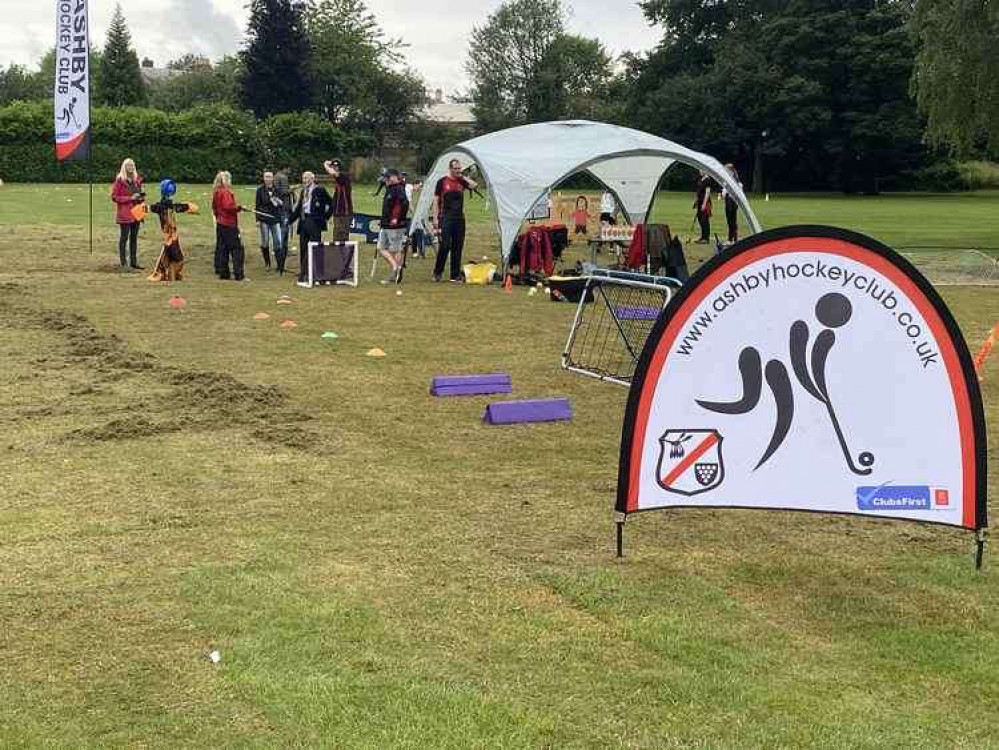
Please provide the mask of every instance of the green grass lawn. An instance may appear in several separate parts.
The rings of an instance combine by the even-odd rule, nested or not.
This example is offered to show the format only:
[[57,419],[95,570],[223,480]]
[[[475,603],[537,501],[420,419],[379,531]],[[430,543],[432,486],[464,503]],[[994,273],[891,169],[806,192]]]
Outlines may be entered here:
[[[246,221],[249,282],[224,284],[211,275],[211,216],[179,217],[190,280],[168,287],[116,269],[115,235],[106,185],[96,189],[95,254],[87,253],[85,186],[0,187],[0,740],[2,748],[797,748],[999,748],[993,723],[999,709],[999,591],[991,549],[983,573],[973,571],[971,535],[954,530],[820,515],[688,510],[645,514],[628,522],[627,558],[615,560],[612,516],[625,389],[562,373],[557,364],[574,310],[525,292],[431,284],[428,261],[413,261],[402,295],[367,280],[371,257],[364,251],[361,288],[304,290],[263,270]],[[856,198],[778,196],[757,206],[763,224],[828,223],[860,230],[894,245],[999,246],[999,192],[948,196]],[[434,401],[426,392],[434,373],[511,371],[518,397],[569,396],[577,413],[572,423],[488,429],[478,421],[488,397]],[[999,291],[994,285],[941,288],[973,348],[999,320]],[[989,488],[995,514],[999,354],[983,381],[991,448]],[[472,201],[468,257],[495,256],[496,240],[483,202]],[[655,209],[660,220],[689,223],[688,195],[663,194]],[[151,266],[159,235],[148,223],[141,235],[141,259]],[[178,198],[209,204],[206,186],[182,186]],[[369,189],[358,188],[358,210],[375,208]],[[183,313],[166,304],[173,293],[189,300]],[[386,350],[384,360],[364,356],[372,346]],[[222,655],[217,666],[203,656],[216,647]],[[286,292],[296,304],[274,304]]]

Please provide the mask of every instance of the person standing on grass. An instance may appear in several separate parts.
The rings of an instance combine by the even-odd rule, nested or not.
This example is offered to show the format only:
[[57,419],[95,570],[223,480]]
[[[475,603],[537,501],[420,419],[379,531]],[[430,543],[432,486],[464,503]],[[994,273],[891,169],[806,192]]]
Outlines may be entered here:
[[255,204],[256,219],[259,226],[261,254],[266,268],[271,269],[271,248],[276,260],[281,253],[282,246],[281,215],[283,208],[283,203],[276,190],[274,176],[271,171],[265,171],[263,175],[263,184],[256,189]]
[[[116,205],[116,219],[120,232],[118,247],[119,251],[120,266],[124,269],[127,265],[134,269],[141,269],[137,257],[137,242],[140,223],[132,213],[132,209],[144,201],[143,181],[136,168],[134,161],[130,158],[125,158],[111,190],[111,199]],[[126,243],[128,247],[128,262],[126,265]]]
[[[289,224],[289,217],[293,209],[294,196],[290,186],[290,181],[288,175],[291,169],[284,167],[275,174],[274,181],[276,195],[282,200],[281,220],[280,224],[283,256],[287,258],[290,229]],[[279,270],[284,268],[284,261],[279,259],[278,264]]]
[[226,171],[219,171],[213,183],[213,194],[212,209],[217,223],[220,248],[219,269],[221,278],[226,280],[230,279],[230,257],[232,260],[232,277],[237,281],[244,280],[244,252],[238,226],[238,213],[245,209],[237,203],[231,188],[231,174]]
[[327,160],[324,164],[325,171],[334,177],[336,187],[333,199],[333,242],[345,242],[349,240],[349,233],[353,215],[352,192],[350,177],[342,172],[342,163],[338,160]]
[[450,254],[450,282],[462,283],[461,261],[466,229],[465,218],[463,211],[464,191],[476,189],[477,185],[474,181],[463,176],[461,161],[453,158],[449,164],[449,173],[439,180],[435,188],[433,227],[440,235],[440,245],[434,269],[434,281],[441,281],[446,261]]
[[[722,188],[722,195],[724,199],[725,209],[725,213],[728,231],[728,243],[734,243],[738,241],[738,204],[727,188]],[[729,163],[724,165],[725,169],[741,189],[743,187],[738,174],[733,164]]]
[[410,205],[401,176],[397,170],[391,169],[386,172],[385,179],[386,186],[381,215],[381,226],[378,239],[378,249],[391,267],[391,274],[382,280],[382,284],[398,283],[403,265],[403,258],[406,229],[406,219]]
[[[314,172],[307,171],[302,174],[302,188],[301,197],[290,218],[290,222],[298,221],[299,251],[299,266],[298,283],[303,284],[307,283],[308,263],[308,247],[311,242],[322,243],[322,232],[326,231],[329,219],[333,214],[333,199],[325,188],[316,182]],[[283,273],[283,267],[278,270]]]
[[711,179],[709,175],[702,171],[697,183],[695,200],[693,206],[696,213],[696,219],[700,227],[701,235],[696,244],[706,244],[710,242],[710,218],[712,214],[711,191]]

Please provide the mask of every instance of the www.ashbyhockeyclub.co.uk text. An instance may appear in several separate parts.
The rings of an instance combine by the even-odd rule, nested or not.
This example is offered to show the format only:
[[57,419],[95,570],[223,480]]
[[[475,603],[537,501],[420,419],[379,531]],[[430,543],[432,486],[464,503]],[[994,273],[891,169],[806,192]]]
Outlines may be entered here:
[[711,324],[732,307],[743,297],[759,289],[768,289],[773,285],[802,279],[811,280],[826,280],[843,291],[854,290],[871,298],[892,314],[902,333],[913,342],[914,350],[924,368],[938,362],[939,356],[931,341],[924,336],[924,329],[911,312],[899,310],[900,300],[877,275],[848,270],[842,266],[817,260],[800,263],[774,263],[767,269],[742,274],[738,279],[730,281],[723,291],[711,298],[710,308],[696,317],[679,343],[676,353],[687,357],[692,354],[696,344],[706,333]]

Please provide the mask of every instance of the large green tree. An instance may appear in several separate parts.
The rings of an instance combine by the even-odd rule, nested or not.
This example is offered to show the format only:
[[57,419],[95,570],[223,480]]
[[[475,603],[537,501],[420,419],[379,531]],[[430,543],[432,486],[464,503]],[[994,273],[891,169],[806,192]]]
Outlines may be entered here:
[[585,119],[600,120],[615,119],[610,103],[614,78],[611,58],[599,41],[569,34],[561,34],[546,50],[527,92],[527,121],[537,122],[561,119]]
[[756,188],[836,188],[848,191],[875,191],[900,172],[926,165],[928,153],[922,142],[921,122],[907,91],[915,51],[911,35],[907,31],[908,5],[890,0],[796,0],[780,3],[768,0],[717,3],[706,0],[651,0],[643,5],[650,19],[664,26],[663,44],[649,56],[631,61],[628,118],[632,124],[735,162]]
[[416,118],[426,99],[423,82],[403,64],[401,41],[387,38],[373,15],[362,0],[311,0],[306,12],[306,25],[313,52],[310,67],[315,105],[320,114],[332,122],[352,130],[367,130],[380,142],[402,130]]
[[14,101],[30,101],[44,97],[44,90],[38,86],[37,74],[33,73],[22,66],[13,64],[5,69],[0,68],[0,106],[4,106]]
[[242,105],[253,111],[258,118],[264,118],[271,115],[304,110],[311,104],[311,96],[308,72],[310,49],[303,16],[304,6],[293,0],[252,0],[245,45],[240,57],[243,69],[239,79],[239,98]]
[[98,77],[100,81],[100,89],[92,99],[97,103],[115,107],[144,105],[147,100],[147,91],[141,75],[138,57],[132,46],[131,37],[121,6],[117,3],[108,32],[105,45],[98,69]]
[[598,41],[566,33],[566,10],[560,0],[509,0],[489,16],[483,26],[473,28],[466,68],[472,83],[471,100],[479,128],[486,131],[533,122],[571,118],[614,119],[609,94],[614,78],[610,56]]
[[155,108],[171,112],[184,111],[203,104],[226,104],[235,107],[239,102],[241,65],[237,57],[227,56],[213,64],[205,58],[186,56],[180,60],[169,63],[167,67],[178,72],[174,75],[155,82],[149,86],[149,105]]
[[999,2],[982,0],[917,0],[912,24],[920,44],[912,82],[920,108],[928,118],[928,133],[935,142],[948,145],[960,154],[974,155],[984,150],[999,157]]
[[539,100],[531,95],[542,78],[546,56],[552,46],[565,32],[565,11],[560,0],[508,0],[489,16],[484,25],[473,28],[466,67],[472,86],[473,111],[480,129],[490,131],[531,121],[531,105]]

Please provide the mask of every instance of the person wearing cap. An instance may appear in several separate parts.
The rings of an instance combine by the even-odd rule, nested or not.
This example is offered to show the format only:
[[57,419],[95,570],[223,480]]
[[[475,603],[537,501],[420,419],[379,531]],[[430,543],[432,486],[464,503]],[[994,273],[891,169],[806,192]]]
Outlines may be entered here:
[[333,198],[333,207],[332,211],[333,223],[333,242],[346,242],[349,238],[349,232],[353,216],[353,209],[350,178],[342,170],[342,163],[338,160],[327,160],[324,165],[326,172],[334,177],[336,188]]
[[378,249],[391,267],[391,274],[382,280],[383,284],[398,283],[403,264],[403,257],[406,229],[406,219],[410,206],[400,173],[394,168],[386,171],[385,182],[386,186],[381,215],[381,227],[378,238]]
[[219,269],[221,279],[230,279],[229,261],[232,257],[232,277],[237,281],[244,280],[244,252],[238,226],[238,213],[244,210],[236,201],[231,188],[231,174],[226,171],[219,171],[214,181],[212,208],[217,224],[221,255]]

